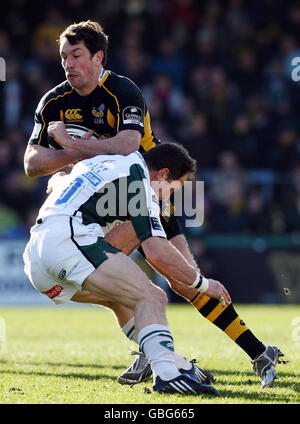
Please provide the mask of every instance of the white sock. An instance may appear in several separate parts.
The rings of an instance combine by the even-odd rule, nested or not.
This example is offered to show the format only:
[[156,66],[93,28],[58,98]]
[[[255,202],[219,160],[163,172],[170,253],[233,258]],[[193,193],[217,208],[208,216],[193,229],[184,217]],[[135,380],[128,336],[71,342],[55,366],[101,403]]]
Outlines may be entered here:
[[178,352],[174,351],[173,354],[176,365],[178,369],[189,370],[192,368],[192,365],[190,361],[189,361],[184,357],[180,354]]
[[[135,320],[133,316],[122,328],[122,330],[126,337],[130,340],[134,341],[138,343],[137,337],[135,329]],[[180,354],[174,350],[173,355],[173,356],[177,369],[190,370],[192,366],[191,362],[189,361],[184,357]]]
[[135,320],[133,316],[122,328],[122,331],[129,340],[132,340],[138,343],[137,336],[135,329]]
[[145,327],[138,333],[138,340],[140,348],[147,357],[151,365],[154,375],[159,377],[164,380],[170,380],[180,375],[176,366],[174,355],[173,339],[169,329],[167,326],[158,324],[153,324]]

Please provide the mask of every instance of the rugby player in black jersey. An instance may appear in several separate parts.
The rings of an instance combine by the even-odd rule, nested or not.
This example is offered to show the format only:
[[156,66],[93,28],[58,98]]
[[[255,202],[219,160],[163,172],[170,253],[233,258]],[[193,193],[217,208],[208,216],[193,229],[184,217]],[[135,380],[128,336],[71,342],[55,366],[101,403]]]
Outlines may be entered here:
[[[97,22],[87,21],[69,26],[60,36],[59,43],[61,59],[67,80],[49,91],[41,100],[35,112],[35,125],[25,153],[24,163],[26,174],[30,176],[49,175],[82,159],[104,153],[120,154],[127,155],[136,150],[143,152],[155,147],[158,142],[151,129],[150,118],[142,93],[132,81],[105,68],[107,55],[108,37]],[[168,280],[171,288],[194,305],[201,314],[223,331],[251,357],[255,371],[262,379],[262,387],[271,386],[276,378],[275,368],[280,352],[276,347],[265,345],[255,337],[238,315],[232,304],[223,307],[219,302],[193,289],[187,288],[175,280]],[[176,218],[162,215],[162,222],[169,240],[182,254],[191,265],[197,266]],[[107,241],[129,254],[137,245],[135,235],[129,223],[125,223],[111,230],[106,237]],[[151,369],[145,357],[139,355],[132,365],[118,378],[121,383],[133,384],[146,380],[151,374]],[[102,302],[99,298],[99,303],[112,308],[123,331],[131,340],[135,338],[133,313],[120,305]],[[198,378],[208,382],[212,380],[211,374],[200,369]],[[88,292],[78,292],[77,302],[89,302]],[[85,132],[82,138],[74,139],[71,135],[74,128]]]

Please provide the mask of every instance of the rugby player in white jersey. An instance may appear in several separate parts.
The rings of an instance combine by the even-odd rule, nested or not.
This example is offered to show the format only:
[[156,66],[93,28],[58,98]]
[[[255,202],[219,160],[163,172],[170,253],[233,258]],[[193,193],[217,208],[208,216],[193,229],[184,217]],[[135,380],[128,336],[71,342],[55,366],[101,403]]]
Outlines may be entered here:
[[[39,211],[36,225],[31,228],[31,236],[24,253],[25,271],[33,285],[56,303],[63,303],[74,298],[84,288],[90,296],[118,303],[134,311],[136,332],[140,349],[149,360],[154,374],[154,390],[159,392],[193,394],[207,393],[217,394],[216,390],[210,385],[199,382],[193,375],[179,371],[176,361],[184,361],[183,357],[174,351],[173,339],[166,320],[165,311],[167,300],[165,293],[149,281],[147,277],[132,260],[104,240],[104,227],[117,219],[131,222],[144,250],[147,260],[163,270],[165,275],[223,302],[224,306],[230,304],[231,300],[228,291],[220,282],[203,278],[167,240],[160,222],[160,211],[158,199],[172,192],[168,188],[170,184],[180,189],[190,173],[194,171],[195,164],[184,148],[176,144],[166,143],[155,148],[145,154],[145,161],[140,153],[136,152],[125,157],[118,155],[101,155],[78,162],[70,174],[58,178],[52,192]],[[147,168],[147,157],[152,160],[154,155],[157,159],[163,158],[164,166],[159,170]],[[102,205],[108,204],[107,211]]]

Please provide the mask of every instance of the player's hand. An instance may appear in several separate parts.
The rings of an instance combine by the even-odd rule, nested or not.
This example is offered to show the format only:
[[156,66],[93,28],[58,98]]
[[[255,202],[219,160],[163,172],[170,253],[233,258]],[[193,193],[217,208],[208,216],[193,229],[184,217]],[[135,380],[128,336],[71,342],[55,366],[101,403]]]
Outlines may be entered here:
[[62,121],[52,121],[48,123],[48,128],[47,130],[49,135],[54,138],[55,141],[62,146],[67,147],[71,147],[70,142],[71,141],[72,141],[71,137],[69,136],[66,130],[65,125]]
[[[76,149],[76,144],[78,144],[78,140],[76,140],[69,135],[66,130],[65,125],[62,121],[51,121],[48,125],[48,134],[55,139],[55,141],[63,147]],[[95,133],[93,130],[89,130],[81,139],[88,139]]]
[[[80,138],[82,139],[88,139],[95,134],[95,131],[94,130],[90,130],[85,134],[83,134],[85,135]],[[101,136],[101,137],[98,138],[103,139],[105,138]]]
[[229,294],[226,288],[218,281],[212,279],[208,279],[209,281],[209,285],[208,289],[204,292],[206,295],[215,299],[219,300],[223,307],[230,304],[231,303],[231,299]]
[[55,186],[59,182],[59,178],[63,177],[63,176],[67,175],[66,172],[62,171],[58,172],[57,172],[51,176],[51,177],[48,181],[46,192],[48,195],[52,192]]

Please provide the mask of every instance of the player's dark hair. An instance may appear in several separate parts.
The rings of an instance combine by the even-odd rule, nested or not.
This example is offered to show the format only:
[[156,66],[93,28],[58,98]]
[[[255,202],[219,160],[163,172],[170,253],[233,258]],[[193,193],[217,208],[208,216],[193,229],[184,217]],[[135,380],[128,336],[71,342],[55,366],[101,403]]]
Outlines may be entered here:
[[143,154],[144,159],[149,169],[155,170],[157,171],[164,168],[168,168],[170,170],[169,179],[176,180],[189,173],[191,178],[196,171],[196,160],[191,157],[188,152],[181,144],[167,142],[169,143],[165,143],[159,144],[155,147],[144,153]]
[[93,21],[90,20],[72,24],[61,33],[58,43],[60,44],[63,38],[66,38],[71,45],[73,45],[83,41],[85,45],[92,55],[93,55],[100,50],[102,50],[104,55],[102,65],[105,66],[107,59],[108,37],[104,32],[100,24]]

